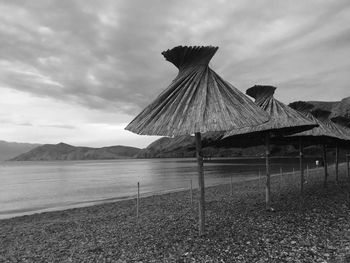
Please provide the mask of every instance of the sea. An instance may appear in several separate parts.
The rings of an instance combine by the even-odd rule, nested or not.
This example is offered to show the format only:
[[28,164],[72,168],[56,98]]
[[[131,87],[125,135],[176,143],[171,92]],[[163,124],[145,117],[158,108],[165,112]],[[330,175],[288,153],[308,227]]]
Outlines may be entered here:
[[[138,182],[141,196],[145,196],[183,190],[198,187],[197,163],[195,158],[174,159],[168,158],[166,159],[128,159],[93,161],[72,161],[8,162],[0,162],[0,219],[49,211],[59,210],[127,199],[136,197]],[[204,165],[205,185],[209,186],[219,184],[249,180],[259,177],[259,173],[263,176],[265,172],[265,158],[226,158],[205,160]],[[281,168],[286,172],[298,169],[299,161],[296,157],[280,158],[272,158],[272,173],[279,173]],[[308,159],[307,163],[311,168],[315,166],[315,159]]]

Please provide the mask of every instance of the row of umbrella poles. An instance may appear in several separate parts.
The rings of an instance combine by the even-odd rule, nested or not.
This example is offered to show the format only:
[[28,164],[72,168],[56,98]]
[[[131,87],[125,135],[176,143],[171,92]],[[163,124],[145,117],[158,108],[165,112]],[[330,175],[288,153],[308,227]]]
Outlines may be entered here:
[[244,147],[254,145],[265,144],[266,148],[266,208],[271,210],[270,176],[270,140],[282,141],[287,136],[293,140],[298,137],[291,134],[299,134],[319,126],[318,121],[305,114],[300,113],[275,99],[273,95],[276,88],[271,86],[255,86],[247,90],[247,94],[255,98],[255,103],[233,86],[224,80],[209,67],[209,62],[219,48],[210,46],[203,47],[179,46],[161,53],[165,58],[179,69],[179,73],[169,86],[125,128],[137,134],[148,135],[156,135],[173,137],[189,134],[195,136],[197,160],[198,166],[198,177],[200,193],[199,202],[199,234],[203,235],[205,231],[205,203],[202,146],[202,133],[217,132],[225,133],[222,139],[215,142],[218,144],[240,146]]
[[[240,129],[235,129],[228,132],[223,136],[222,144],[227,145],[237,145],[238,140],[242,142],[246,141],[246,146],[248,141],[250,145],[258,145],[265,144],[266,156],[265,154],[266,164],[266,210],[274,210],[271,206],[270,166],[270,146],[272,138],[280,138],[283,136],[287,136],[291,134],[305,131],[317,127],[317,123],[313,120],[305,116],[274,98],[273,95],[276,88],[271,86],[263,86],[259,85],[248,89],[246,93],[255,99],[255,103],[266,112],[269,114],[270,118],[268,122],[252,127]],[[263,141],[258,139],[263,137]]]
[[[331,112],[323,110],[318,109],[310,112],[313,107],[311,104],[303,102],[297,102],[289,105],[294,108],[300,112],[305,116],[315,121],[319,126],[310,130],[299,133],[294,134],[290,136],[289,140],[299,140],[300,161],[301,181],[302,183],[304,179],[303,176],[303,147],[311,145],[321,145],[322,147],[324,168],[324,186],[327,186],[328,171],[327,158],[327,147],[335,147],[336,159],[335,165],[336,181],[338,184],[339,180],[338,174],[339,158],[339,145],[343,145],[345,149],[349,146],[350,138],[350,130],[334,122],[329,119]],[[303,184],[301,184],[301,191],[303,191]]]

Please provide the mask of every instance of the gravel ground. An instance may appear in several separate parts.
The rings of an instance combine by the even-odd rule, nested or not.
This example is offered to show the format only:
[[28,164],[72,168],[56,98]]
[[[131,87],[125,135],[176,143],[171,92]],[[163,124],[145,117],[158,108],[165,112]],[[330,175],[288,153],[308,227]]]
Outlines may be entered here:
[[299,196],[299,175],[288,174],[273,177],[272,184],[273,195],[272,199],[275,212],[267,212],[264,208],[264,196],[262,184],[255,180],[234,184],[232,195],[230,184],[206,188],[206,204],[207,210],[206,233],[205,237],[199,237],[197,229],[197,194],[194,190],[194,205],[190,204],[190,191],[165,194],[141,199],[140,218],[136,220],[135,199],[82,208],[24,216],[0,221],[0,262],[338,262],[350,262],[350,207],[349,192],[344,163],[340,168],[340,185],[334,184],[334,168],[331,168],[328,188],[323,188],[323,175],[321,170],[312,170],[307,178],[304,197]]

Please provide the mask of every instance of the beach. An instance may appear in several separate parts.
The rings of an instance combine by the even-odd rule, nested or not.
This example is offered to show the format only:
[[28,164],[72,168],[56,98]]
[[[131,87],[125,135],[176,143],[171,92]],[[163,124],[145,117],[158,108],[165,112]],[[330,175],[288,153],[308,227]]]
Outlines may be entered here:
[[136,200],[132,199],[111,203],[0,220],[0,262],[7,262],[350,262],[350,207],[348,179],[346,173],[346,166],[343,162],[340,166],[340,185],[335,184],[334,166],[330,166],[328,188],[323,187],[323,168],[310,170],[306,180],[304,196],[300,196],[300,178],[298,172],[272,176],[272,205],[276,212],[265,212],[264,181],[256,179],[238,183],[213,186],[206,188],[206,235],[199,238],[197,222],[198,215],[197,189],[194,193],[192,206],[189,190],[141,198],[139,219],[136,218]]

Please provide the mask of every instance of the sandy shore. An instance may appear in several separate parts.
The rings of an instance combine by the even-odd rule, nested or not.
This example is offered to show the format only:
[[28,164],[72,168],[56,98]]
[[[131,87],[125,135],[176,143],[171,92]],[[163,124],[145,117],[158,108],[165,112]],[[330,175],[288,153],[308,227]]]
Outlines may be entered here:
[[345,164],[340,167],[340,185],[334,184],[334,168],[330,166],[329,188],[323,188],[323,174],[321,169],[310,171],[305,188],[304,199],[299,198],[299,177],[298,173],[273,177],[272,184],[274,213],[264,211],[264,196],[263,181],[256,180],[233,184],[232,195],[230,184],[206,188],[207,223],[207,233],[205,237],[198,237],[197,224],[197,191],[194,192],[194,203],[191,207],[189,191],[185,191],[154,196],[141,199],[140,220],[136,219],[135,199],[75,209],[24,216],[0,221],[0,262],[350,262],[350,204]]

